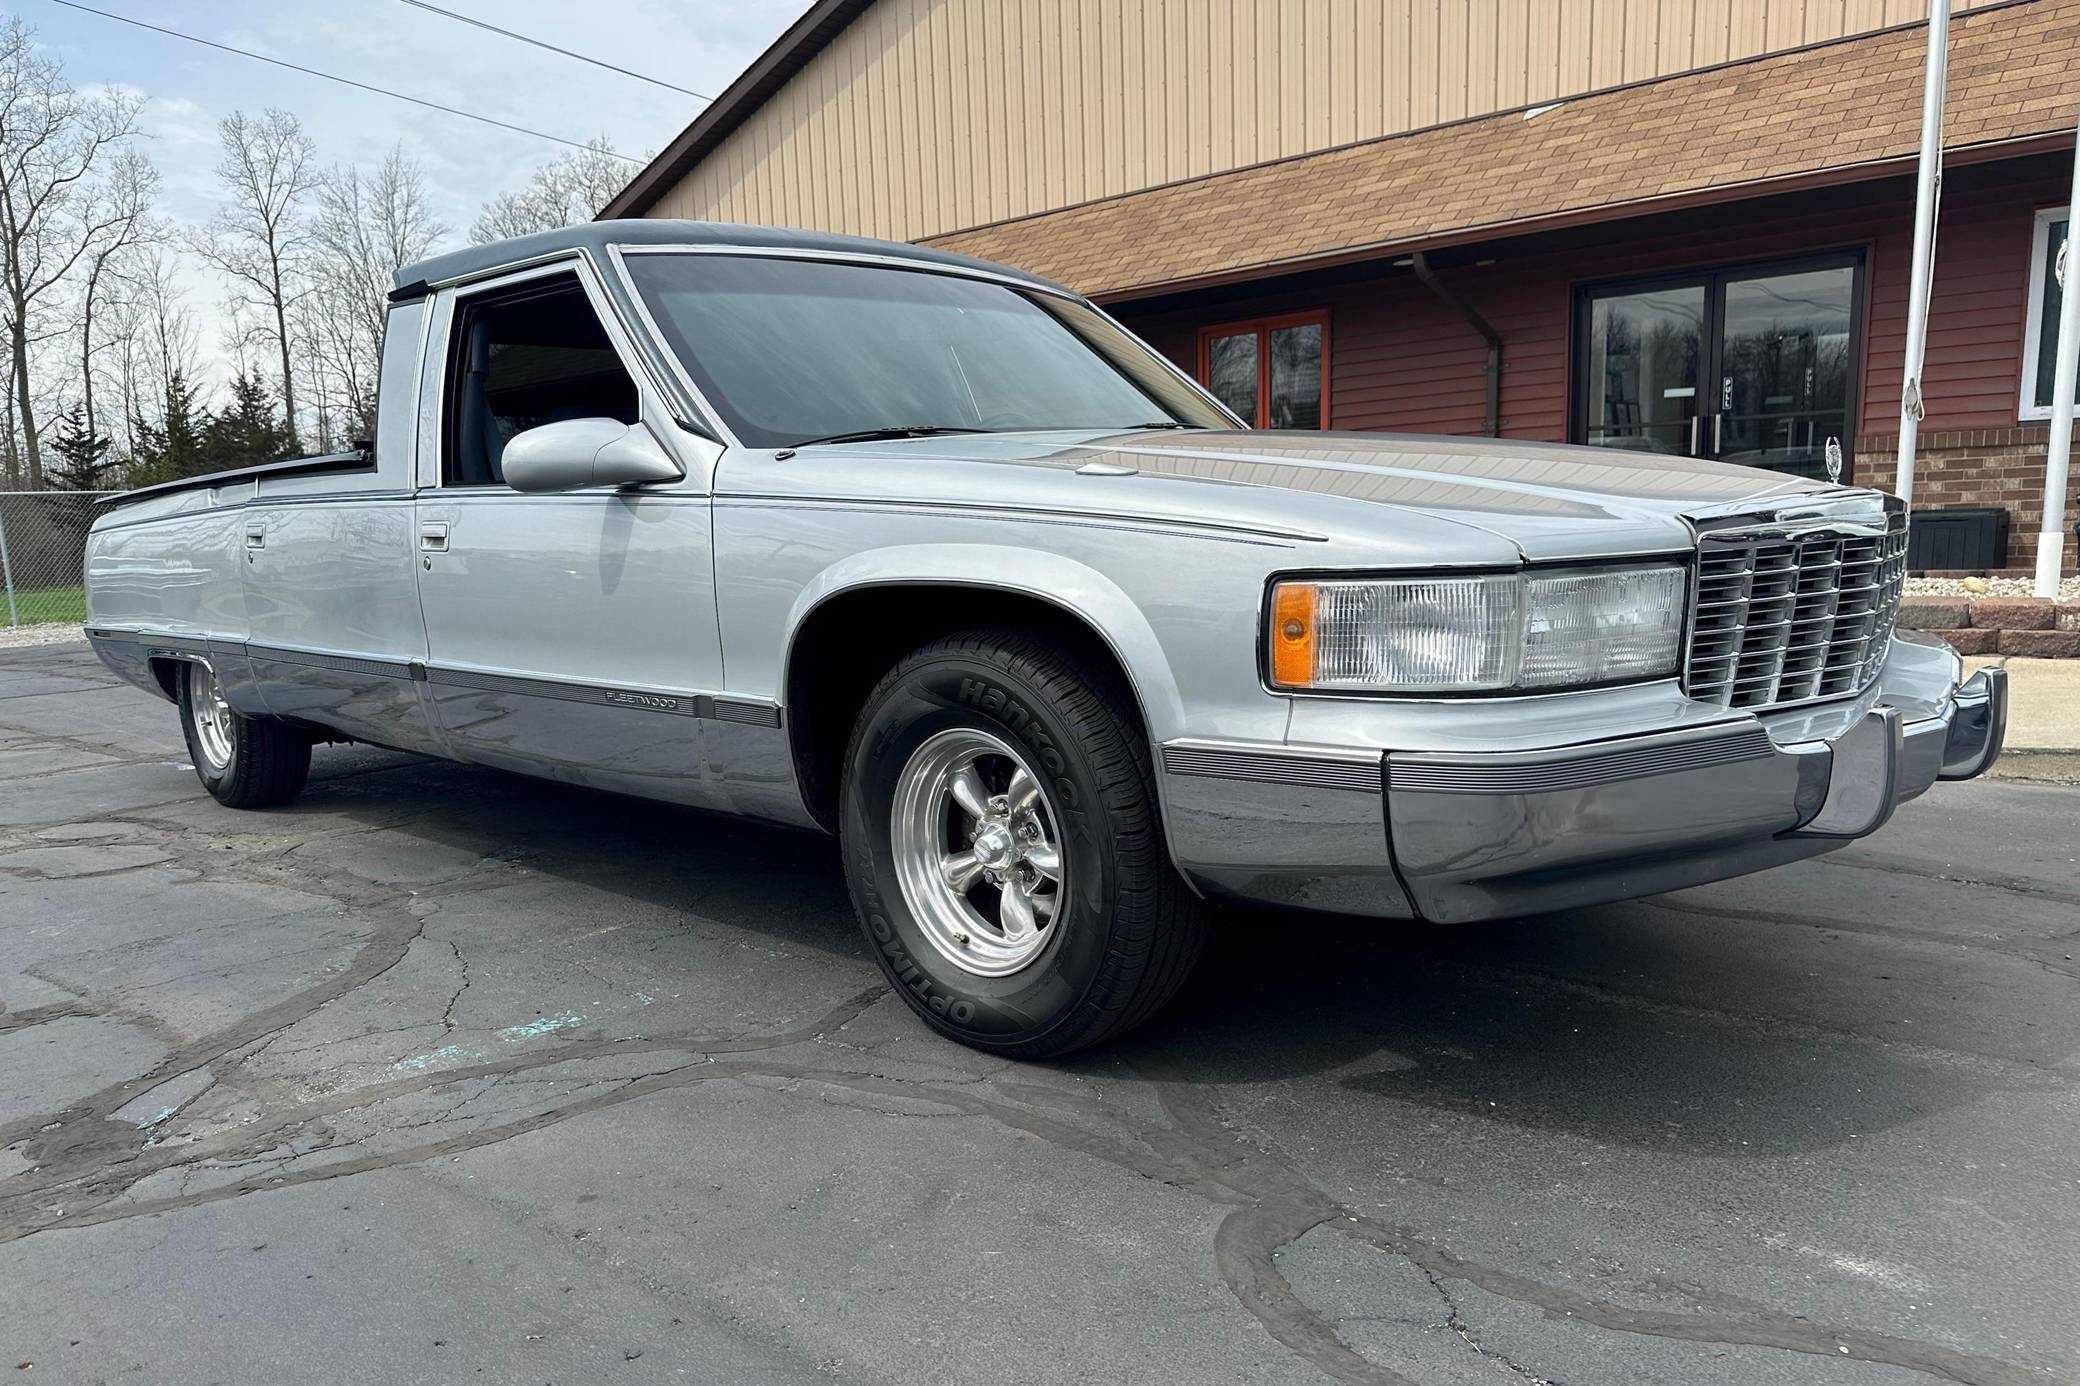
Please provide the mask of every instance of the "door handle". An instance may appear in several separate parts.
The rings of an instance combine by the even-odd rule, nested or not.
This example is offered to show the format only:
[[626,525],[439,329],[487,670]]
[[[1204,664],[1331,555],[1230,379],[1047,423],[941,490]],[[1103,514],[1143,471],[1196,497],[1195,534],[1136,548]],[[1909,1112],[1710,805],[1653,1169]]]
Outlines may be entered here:
[[1722,452],[1723,413],[1715,413],[1713,417],[1712,440],[1712,454],[1716,459]]
[[447,552],[449,545],[449,525],[444,522],[428,522],[421,525],[420,544],[422,550],[433,552]]
[[248,549],[261,549],[265,547],[265,529],[255,526],[247,529],[245,536],[245,544]]
[[1702,416],[1694,414],[1690,417],[1689,440],[1689,454],[1694,457],[1700,455],[1701,432]]

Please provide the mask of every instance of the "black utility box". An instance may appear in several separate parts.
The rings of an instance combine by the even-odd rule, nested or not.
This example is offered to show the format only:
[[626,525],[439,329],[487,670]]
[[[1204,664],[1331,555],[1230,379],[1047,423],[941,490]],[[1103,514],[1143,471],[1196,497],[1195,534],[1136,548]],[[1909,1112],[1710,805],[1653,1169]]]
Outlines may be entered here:
[[1907,567],[1912,571],[1995,571],[2007,567],[2009,512],[2000,508],[1960,508],[1912,512],[1910,519]]

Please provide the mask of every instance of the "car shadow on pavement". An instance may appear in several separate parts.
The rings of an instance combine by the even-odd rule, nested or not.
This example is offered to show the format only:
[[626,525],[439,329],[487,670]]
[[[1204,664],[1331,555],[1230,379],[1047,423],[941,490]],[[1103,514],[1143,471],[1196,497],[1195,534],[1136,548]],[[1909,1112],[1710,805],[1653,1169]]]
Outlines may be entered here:
[[[1739,942],[1709,928],[1684,928],[1646,902],[1475,925],[1434,927],[1239,910],[1231,914],[1187,993],[1164,1019],[1120,1046],[1138,1069],[1162,1081],[1230,1085],[1277,1083],[1322,1074],[1353,1098],[1494,1121],[1515,1131],[1737,1159],[1766,1158],[1836,1146],[1966,1103],[2008,1080],[1992,1068],[1860,1030],[1855,1017],[1784,995],[1769,967],[1739,973]],[[1759,950],[1782,947],[1760,928],[1746,941]]]
[[[1250,909],[1219,909],[1207,956],[1180,999],[1137,1033],[1054,1067],[1092,1073],[1124,1061],[1149,1081],[1221,1086],[1327,1079],[1350,1097],[1356,1121],[1424,1108],[1599,1142],[1747,1159],[1833,1147],[1968,1101],[2009,1077],[1894,1041],[1831,1004],[1803,1001],[1780,985],[1785,933],[1754,924],[1688,928],[1646,903],[1449,928]],[[371,774],[318,781],[287,817],[316,809],[525,866],[583,889],[690,912],[797,946],[858,960],[863,982],[873,977],[830,838],[471,767],[409,762]]]

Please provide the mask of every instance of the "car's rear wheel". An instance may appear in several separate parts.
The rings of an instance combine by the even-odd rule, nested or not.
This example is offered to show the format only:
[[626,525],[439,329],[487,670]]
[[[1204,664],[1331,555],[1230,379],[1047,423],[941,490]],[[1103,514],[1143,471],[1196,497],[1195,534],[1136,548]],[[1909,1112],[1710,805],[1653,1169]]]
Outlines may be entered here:
[[255,808],[286,803],[301,791],[307,779],[312,749],[310,738],[299,729],[271,719],[244,717],[226,702],[213,667],[197,659],[182,664],[178,677],[178,699],[183,730],[191,760],[204,787],[221,803],[233,808]]
[[1142,1022],[1175,993],[1200,952],[1205,928],[1200,906],[1169,864],[1161,837],[1147,744],[1127,693],[1106,669],[1035,636],[984,631],[937,640],[901,660],[869,695],[847,750],[840,833],[849,885],[871,948],[900,995],[935,1029],[968,1045],[1018,1057],[1052,1057],[1097,1043]]

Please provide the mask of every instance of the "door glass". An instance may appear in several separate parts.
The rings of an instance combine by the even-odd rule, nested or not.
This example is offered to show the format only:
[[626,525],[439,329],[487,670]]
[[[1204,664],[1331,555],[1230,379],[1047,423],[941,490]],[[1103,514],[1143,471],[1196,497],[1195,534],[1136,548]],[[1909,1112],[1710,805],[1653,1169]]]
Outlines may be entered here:
[[1725,283],[1718,399],[1717,455],[1726,461],[1768,467],[1818,479],[1827,478],[1828,440],[1835,440],[1843,457],[1841,480],[1847,481],[1848,407],[1854,268],[1846,267],[1731,279]]
[[1271,391],[1269,427],[1276,429],[1318,429],[1322,426],[1321,411],[1322,389],[1322,326],[1317,322],[1271,329],[1270,335]]
[[2038,356],[2032,403],[2039,409],[2051,409],[2054,395],[2058,337],[2063,291],[2057,271],[2059,256],[2067,243],[2068,221],[2061,217],[2049,224],[2043,248],[2042,300],[2038,307]]
[[1657,453],[1689,454],[1700,432],[1692,422],[1699,412],[1700,361],[1706,293],[1701,284],[1654,291],[1601,296],[1591,299],[1585,400],[1586,440],[1590,444]]
[[559,276],[505,296],[466,300],[458,309],[446,447],[443,452],[443,485],[490,485],[502,482],[501,461],[506,444],[521,431],[554,421],[603,416],[634,424],[639,416],[637,390],[576,278]]
[[1208,385],[1213,394],[1236,415],[1253,426],[1257,424],[1258,372],[1258,334],[1254,329],[1243,333],[1213,337],[1209,342]]

